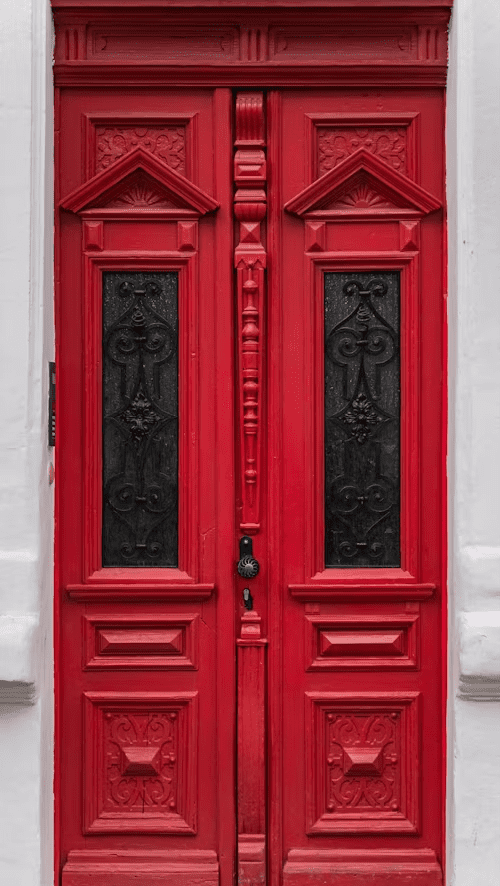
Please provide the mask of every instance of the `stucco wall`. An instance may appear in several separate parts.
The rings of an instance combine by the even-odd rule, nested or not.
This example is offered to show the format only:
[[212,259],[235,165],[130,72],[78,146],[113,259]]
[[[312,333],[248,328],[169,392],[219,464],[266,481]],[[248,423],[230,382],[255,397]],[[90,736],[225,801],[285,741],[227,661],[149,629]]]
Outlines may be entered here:
[[[0,325],[1,406],[0,455],[0,883],[10,886],[51,886],[52,882],[52,552],[53,487],[49,483],[50,452],[46,440],[47,363],[52,356],[52,119],[50,14],[44,0],[18,0],[2,3],[0,37],[0,129],[2,133],[0,267],[2,318]],[[449,725],[448,884],[497,886],[500,867],[500,310],[500,169],[497,155],[500,142],[500,6],[497,0],[455,0],[451,37],[448,113],[448,184],[450,235],[450,662]]]
[[52,685],[52,488],[47,481],[50,455],[47,445],[47,362],[52,357],[53,337],[52,308],[52,139],[51,44],[50,19],[44,0],[18,0],[0,4],[0,125],[2,162],[0,166],[0,295],[1,301],[0,344],[0,613],[0,883],[4,886],[35,886],[52,883]]
[[450,322],[450,584],[451,675],[449,697],[449,809],[450,881],[459,886],[480,883],[484,886],[497,886],[500,874],[500,383],[500,167],[498,151],[500,140],[500,6],[497,0],[455,0],[451,34],[448,104],[448,176],[450,285],[449,290]]

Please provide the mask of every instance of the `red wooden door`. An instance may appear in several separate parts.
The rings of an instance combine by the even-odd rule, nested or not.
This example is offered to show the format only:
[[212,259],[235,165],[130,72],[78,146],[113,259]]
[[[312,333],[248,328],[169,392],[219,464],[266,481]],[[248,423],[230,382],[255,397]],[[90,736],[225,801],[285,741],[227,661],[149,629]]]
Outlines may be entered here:
[[58,121],[59,250],[57,257],[58,414],[57,622],[58,666],[57,862],[64,886],[161,886],[241,883],[352,886],[366,874],[375,885],[442,883],[443,761],[442,622],[444,509],[443,486],[442,97],[420,89],[276,89],[232,92],[225,87],[141,88],[62,90]]

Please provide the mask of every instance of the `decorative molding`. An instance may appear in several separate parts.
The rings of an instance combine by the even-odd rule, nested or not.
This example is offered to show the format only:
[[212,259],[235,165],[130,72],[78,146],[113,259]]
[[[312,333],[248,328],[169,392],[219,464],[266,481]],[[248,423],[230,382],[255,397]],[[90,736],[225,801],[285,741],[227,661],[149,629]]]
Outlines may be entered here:
[[264,344],[265,286],[266,250],[262,241],[261,224],[266,214],[266,163],[264,151],[258,146],[263,144],[264,130],[264,99],[262,93],[238,93],[236,100],[236,130],[234,168],[234,178],[236,189],[234,200],[234,213],[238,223],[239,238],[234,257],[236,271],[239,365],[240,380],[239,389],[242,494],[241,531],[255,533],[259,528],[261,442],[263,382],[262,375],[262,360]]
[[318,221],[306,221],[305,226],[305,249],[309,252],[324,252],[326,248],[327,227],[326,222]]
[[112,166],[98,173],[89,180],[78,187],[61,202],[61,208],[78,213],[86,213],[93,212],[102,217],[107,215],[106,210],[120,208],[122,213],[137,210],[169,209],[169,215],[176,216],[188,214],[203,215],[218,209],[219,203],[179,173],[167,166],[153,155],[139,147],[117,160]]
[[198,624],[199,616],[195,614],[174,613],[166,615],[116,615],[112,614],[90,615],[83,616],[84,640],[84,670],[196,670],[198,657]]
[[[285,64],[239,63],[237,73],[239,88],[268,88],[271,82],[273,87],[289,87],[292,80],[295,88],[304,87],[331,88],[333,76],[338,86],[364,88],[381,87],[394,87],[395,78],[401,88],[445,88],[447,81],[447,64],[382,64],[374,66],[367,63],[357,65],[354,59],[350,65],[338,60],[330,64]],[[104,87],[134,88],[144,86],[164,88],[166,83],[175,78],[177,88],[199,86],[201,81],[206,88],[224,87],[233,88],[235,80],[235,65],[202,63],[198,67],[188,63],[184,65],[170,63],[163,65],[157,62],[133,63],[119,62],[85,61],[79,64],[73,62],[54,64],[55,85],[59,87],[95,87],[96,81]]]
[[418,251],[420,247],[420,221],[399,221],[400,245],[400,249],[403,251]]
[[336,580],[329,584],[324,582],[301,584],[290,584],[288,588],[291,596],[304,602],[375,601],[415,601],[428,599],[436,593],[436,585],[429,583],[371,583],[367,579],[366,583],[354,582],[350,583]]
[[122,886],[136,886],[140,882],[147,882],[148,886],[219,886],[219,869],[216,852],[201,850],[130,850],[113,848],[113,849],[70,850],[62,871],[62,886],[116,886],[117,882]]
[[186,177],[186,124],[179,125],[163,123],[142,125],[136,122],[113,124],[110,120],[107,124],[95,123],[95,155],[94,172],[98,173],[108,168],[123,156],[140,147],[177,172]]
[[104,226],[102,221],[91,221],[85,220],[83,223],[83,246],[84,250],[94,250],[101,251],[104,247]]
[[330,886],[345,886],[357,882],[370,883],[376,886],[442,886],[443,874],[434,851],[427,849],[360,849],[343,848],[339,849],[293,849],[289,851],[283,870],[283,886],[309,886],[312,875],[317,882],[326,883]]
[[306,65],[312,56],[318,64],[326,64],[341,60],[345,61],[346,57],[356,57],[359,63],[375,63],[380,60],[413,61],[418,58],[418,35],[416,26],[389,23],[385,20],[378,25],[374,22],[358,23],[352,20],[340,26],[332,27],[325,23],[323,27],[303,23],[302,28],[298,29],[296,25],[284,25],[270,29],[270,60],[275,61],[293,61]]
[[459,696],[465,699],[479,701],[500,701],[500,611],[492,611],[482,611],[462,612],[459,621],[459,656],[460,678],[458,692]]
[[128,586],[119,581],[99,582],[100,581],[67,585],[65,589],[69,599],[82,602],[141,602],[156,601],[160,602],[201,601],[209,599],[215,591],[215,585],[210,583],[205,584],[193,582],[180,583],[172,582],[166,583],[164,579],[153,583],[145,579],[140,581],[140,587],[131,582]]
[[184,222],[179,221],[177,224],[177,244],[179,251],[196,250],[198,247],[198,224],[196,221]]
[[338,615],[305,615],[306,634],[305,643],[308,657],[306,661],[308,671],[354,670],[390,669],[395,670],[415,670],[418,666],[419,644],[419,612],[402,612],[392,615],[379,614],[375,615],[344,616]]
[[[116,85],[123,88],[149,84],[163,87],[171,78],[180,87],[202,82],[205,87],[234,86],[237,67],[239,88],[257,89],[283,85],[330,87],[333,77],[337,85],[377,86],[445,86],[447,70],[447,28],[452,0],[438,0],[433,4],[420,0],[402,4],[397,0],[366,0],[361,18],[357,0],[339,0],[332,9],[331,0],[318,0],[313,5],[305,0],[287,0],[286,24],[277,24],[274,9],[262,7],[260,0],[245,4],[237,0],[225,9],[209,0],[199,4],[191,0],[174,0],[167,10],[160,0],[152,0],[147,9],[137,9],[137,0],[121,3],[111,0],[101,4],[93,0],[83,8],[74,8],[75,0],[52,0],[56,25],[55,68],[56,85]],[[188,23],[179,16],[183,13],[171,7],[190,7]],[[258,22],[248,11],[248,6],[259,6]],[[382,7],[393,7],[389,13]]]
[[306,692],[306,732],[308,771],[306,778],[306,797],[308,834],[415,834],[419,832],[419,791],[420,777],[419,704],[420,692],[342,693]]
[[85,714],[84,777],[84,821],[86,833],[175,833],[196,833],[197,712],[197,693],[111,692],[85,692],[84,697]]
[[286,210],[301,217],[331,218],[360,217],[375,219],[419,217],[439,209],[442,203],[410,179],[393,169],[377,156],[361,148],[311,184],[284,205]]
[[[87,389],[85,400],[84,427],[85,438],[83,471],[85,512],[88,516],[82,528],[84,542],[82,572],[66,585],[70,599],[85,601],[190,601],[206,599],[214,592],[212,548],[205,546],[204,573],[200,574],[200,547],[202,541],[198,476],[199,449],[199,384],[198,371],[189,371],[189,385],[181,383],[188,377],[187,367],[192,363],[192,354],[197,352],[200,290],[197,254],[192,252],[164,253],[150,252],[150,231],[147,225],[136,225],[144,248],[131,251],[88,254],[84,260],[83,300],[85,321],[85,373]],[[178,295],[179,323],[185,334],[178,339],[179,353],[179,408],[184,418],[184,432],[179,439],[179,459],[189,480],[179,488],[179,524],[178,567],[160,568],[142,566],[142,572],[124,572],[123,567],[102,569],[102,541],[101,536],[102,490],[101,447],[96,428],[102,428],[101,375],[99,369],[102,352],[102,274],[109,271],[133,272],[177,271],[179,284]],[[171,234],[175,237],[176,225],[171,225]],[[193,448],[192,440],[198,441]]]
[[458,697],[472,701],[500,701],[500,675],[498,678],[476,677],[468,677],[461,675],[459,680]]
[[236,28],[214,26],[202,34],[194,27],[170,23],[168,29],[164,29],[156,23],[147,24],[147,18],[141,22],[133,23],[115,23],[111,26],[89,25],[87,33],[87,58],[105,61],[127,59],[141,62],[145,59],[158,62],[185,63],[186,59],[190,59],[192,64],[210,61],[214,63],[221,62],[236,61],[238,56],[238,32]]
[[376,125],[355,125],[347,126],[341,122],[336,126],[325,126],[317,127],[317,176],[320,177],[335,167],[346,158],[362,148],[377,156],[394,169],[407,176],[407,127]]
[[261,617],[252,609],[242,615],[240,637],[237,641],[238,705],[237,759],[238,763],[237,783],[238,790],[238,883],[249,886],[255,883],[265,886],[266,880],[266,765],[265,708],[265,649],[267,642],[261,635]]

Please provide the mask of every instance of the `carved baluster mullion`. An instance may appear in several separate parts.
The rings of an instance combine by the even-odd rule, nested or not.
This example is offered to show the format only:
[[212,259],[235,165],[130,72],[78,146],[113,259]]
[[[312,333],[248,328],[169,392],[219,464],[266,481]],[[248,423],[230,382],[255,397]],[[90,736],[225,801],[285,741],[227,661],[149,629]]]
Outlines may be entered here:
[[241,530],[256,533],[259,528],[260,473],[260,454],[261,448],[263,323],[266,252],[262,240],[261,223],[266,213],[266,196],[265,192],[266,172],[265,154],[262,148],[264,141],[263,93],[241,93],[236,102],[235,205],[234,209],[238,227],[235,255],[238,321],[240,423],[242,495]]

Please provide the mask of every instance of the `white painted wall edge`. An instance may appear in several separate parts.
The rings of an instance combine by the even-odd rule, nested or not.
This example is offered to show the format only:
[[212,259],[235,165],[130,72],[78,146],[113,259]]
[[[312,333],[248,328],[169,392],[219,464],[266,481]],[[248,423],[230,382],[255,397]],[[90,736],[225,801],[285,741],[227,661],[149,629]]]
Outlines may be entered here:
[[460,674],[459,693],[462,697],[479,700],[500,700],[500,610],[461,613],[459,620],[459,648]]
[[6,615],[0,616],[0,703],[31,704],[35,702],[37,674],[39,670],[39,658],[38,637],[39,619],[37,613],[17,616]]

